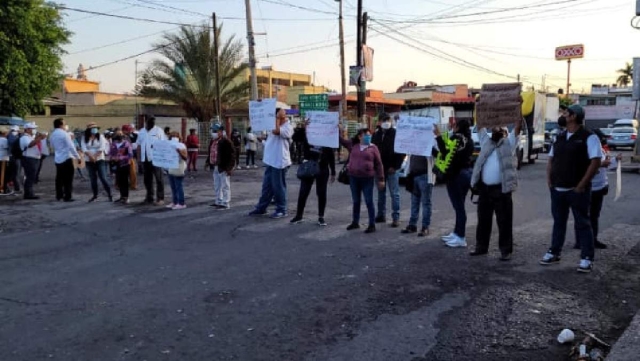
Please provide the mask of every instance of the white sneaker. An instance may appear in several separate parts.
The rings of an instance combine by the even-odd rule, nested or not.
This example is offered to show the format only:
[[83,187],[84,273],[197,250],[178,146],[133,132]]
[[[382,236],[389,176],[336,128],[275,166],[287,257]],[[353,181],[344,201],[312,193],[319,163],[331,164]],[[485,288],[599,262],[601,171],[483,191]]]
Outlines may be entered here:
[[240,170],[243,168],[240,166],[238,166],[237,169]]
[[467,244],[466,239],[461,237],[455,236],[456,237],[450,240],[451,241],[446,242],[446,246],[453,248],[463,248],[467,247]]
[[584,273],[588,273],[592,271],[593,265],[592,261],[591,261],[587,259],[582,259],[577,270],[579,272]]
[[457,237],[454,232],[452,232],[449,234],[441,237],[441,238],[443,242],[448,242],[456,238]]

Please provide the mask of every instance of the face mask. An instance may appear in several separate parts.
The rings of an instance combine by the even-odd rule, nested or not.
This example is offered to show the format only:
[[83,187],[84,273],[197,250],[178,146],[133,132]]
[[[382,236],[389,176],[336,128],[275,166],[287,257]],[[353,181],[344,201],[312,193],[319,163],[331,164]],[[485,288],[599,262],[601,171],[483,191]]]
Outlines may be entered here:
[[493,132],[491,137],[492,141],[496,143],[500,141],[504,136],[504,135],[501,131],[499,132]]
[[93,128],[90,130],[91,134],[95,135],[98,134],[98,130],[97,128]]
[[381,124],[381,128],[385,130],[387,130],[391,128],[391,122],[384,122]]
[[174,143],[179,143],[179,139],[175,137],[173,137],[172,139],[171,137],[171,142]]
[[366,145],[370,145],[371,143],[372,136],[370,135],[364,135],[363,138],[363,144]]
[[219,138],[219,134],[217,133],[213,133],[212,135],[212,139],[215,140],[217,140]]
[[558,118],[558,125],[561,127],[566,127],[567,125],[567,121],[565,117],[563,116],[562,116]]

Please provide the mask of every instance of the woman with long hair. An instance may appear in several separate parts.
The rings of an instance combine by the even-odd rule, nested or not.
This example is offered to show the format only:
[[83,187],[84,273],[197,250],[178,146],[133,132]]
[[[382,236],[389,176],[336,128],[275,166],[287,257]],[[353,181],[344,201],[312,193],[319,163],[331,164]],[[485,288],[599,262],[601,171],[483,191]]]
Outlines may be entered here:
[[302,178],[298,198],[296,215],[290,222],[293,224],[302,222],[305,206],[313,184],[316,183],[316,193],[318,200],[318,225],[322,226],[326,226],[325,217],[325,212],[327,201],[327,186],[329,182],[334,183],[336,174],[335,167],[335,157],[333,149],[326,147],[321,147],[310,145],[306,135],[306,126],[305,131],[301,133],[301,141],[303,153],[303,162],[317,162],[319,171],[314,177]]
[[133,156],[133,151],[132,146],[128,138],[125,138],[122,131],[118,130],[114,135],[112,144],[110,150],[110,159],[114,164],[116,176],[116,183],[120,193],[120,198],[116,201],[125,204],[129,204],[129,184],[130,160]]
[[90,122],[87,126],[81,142],[81,148],[85,158],[86,166],[89,174],[91,187],[94,196],[89,201],[90,203],[96,201],[98,197],[98,177],[108,197],[110,203],[113,201],[110,187],[107,178],[107,169],[105,159],[105,151],[107,147],[106,139],[99,133],[99,128],[95,122]]
[[470,189],[470,184],[472,172],[472,163],[471,159],[474,148],[469,122],[465,120],[460,120],[453,124],[452,133],[450,136],[442,136],[437,127],[434,129],[439,150],[443,157],[449,156],[450,161],[443,175],[446,185],[448,194],[456,215],[454,231],[448,235],[441,238],[450,247],[467,247],[465,235],[467,218],[465,206],[466,197]]
[[[349,171],[351,192],[353,204],[352,218],[352,222],[347,228],[347,230],[352,230],[360,228],[359,222],[360,218],[361,196],[364,195],[366,205],[368,210],[369,222],[365,233],[372,233],[376,231],[375,222],[375,208],[373,198],[373,190],[376,178],[378,181],[378,189],[384,189],[385,185],[384,178],[384,171],[379,151],[377,147],[371,143],[371,131],[368,129],[360,129],[355,137],[351,141],[340,137],[340,144],[347,148],[350,153],[347,167]],[[342,127],[340,127],[341,133],[342,135]]]

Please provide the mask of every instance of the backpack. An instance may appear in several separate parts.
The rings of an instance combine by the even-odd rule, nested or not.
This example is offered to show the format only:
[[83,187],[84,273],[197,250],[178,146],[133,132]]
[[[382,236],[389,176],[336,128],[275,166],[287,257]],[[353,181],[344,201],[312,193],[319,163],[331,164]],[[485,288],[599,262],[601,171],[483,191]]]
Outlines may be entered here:
[[20,146],[20,140],[22,136],[23,135],[18,135],[20,136],[16,137],[12,144],[10,146],[11,155],[15,160],[19,160],[23,158],[23,151]]

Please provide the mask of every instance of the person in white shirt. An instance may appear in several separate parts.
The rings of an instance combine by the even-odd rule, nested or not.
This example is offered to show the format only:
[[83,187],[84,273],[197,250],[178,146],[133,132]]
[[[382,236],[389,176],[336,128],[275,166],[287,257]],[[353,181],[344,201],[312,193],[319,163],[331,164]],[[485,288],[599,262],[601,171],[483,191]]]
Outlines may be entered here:
[[72,202],[73,181],[75,170],[73,160],[80,158],[75,145],[69,134],[65,129],[64,118],[56,118],[53,123],[55,128],[50,137],[50,143],[54,152],[54,160],[56,167],[56,178],[55,182],[56,188],[56,198],[58,201],[63,200],[66,202]]
[[167,139],[166,135],[163,130],[155,125],[155,118],[151,117],[146,120],[145,128],[140,131],[136,141],[137,153],[139,160],[143,164],[144,178],[144,183],[146,190],[146,197],[144,203],[154,203],[154,177],[156,185],[156,200],[155,205],[159,206],[164,204],[164,188],[163,169],[153,165],[153,158],[152,151],[154,142]]
[[287,117],[284,109],[277,108],[276,115],[275,129],[272,130],[265,142],[263,160],[266,166],[263,180],[261,196],[259,201],[255,208],[249,215],[265,215],[271,200],[275,198],[276,209],[270,218],[283,218],[287,216],[287,198],[286,179],[287,171],[291,164],[290,149],[291,140],[293,133],[293,128]]
[[8,147],[8,141],[7,139],[8,129],[3,127],[0,130],[0,192],[6,193],[6,188],[8,177],[8,163],[10,159],[10,153]]
[[100,133],[98,125],[94,122],[90,122],[87,127],[81,141],[81,149],[84,154],[87,170],[88,170],[93,197],[89,201],[89,203],[97,201],[98,195],[98,177],[104,189],[108,196],[109,202],[113,201],[111,190],[106,175],[107,169],[105,159],[105,155],[108,150],[106,139]]
[[510,260],[513,250],[513,211],[512,192],[517,188],[516,152],[523,119],[519,119],[515,123],[513,132],[508,132],[507,128],[493,127],[491,136],[489,136],[486,128],[480,129],[479,134],[481,150],[473,170],[471,181],[471,187],[479,193],[478,206],[478,223],[476,233],[476,249],[469,255],[474,256],[484,255],[488,253],[492,230],[493,218],[495,214],[499,232],[499,246],[501,253],[501,260],[505,261]]
[[47,138],[48,134],[45,132],[42,134],[46,137],[42,139],[40,143],[41,156],[40,160],[36,174],[35,180],[35,184],[39,184],[39,178],[42,168],[43,164],[45,160],[50,154],[49,144]]
[[245,136],[246,164],[247,169],[251,168],[249,167],[258,168],[255,164],[255,156],[256,154],[258,141],[256,136],[252,132],[251,126],[249,127]]
[[24,126],[25,133],[19,140],[20,147],[23,152],[22,165],[25,173],[24,194],[24,199],[29,200],[40,199],[34,193],[33,187],[37,170],[41,155],[40,146],[41,140],[45,138],[45,134],[36,134],[37,125],[34,123],[29,123]]

